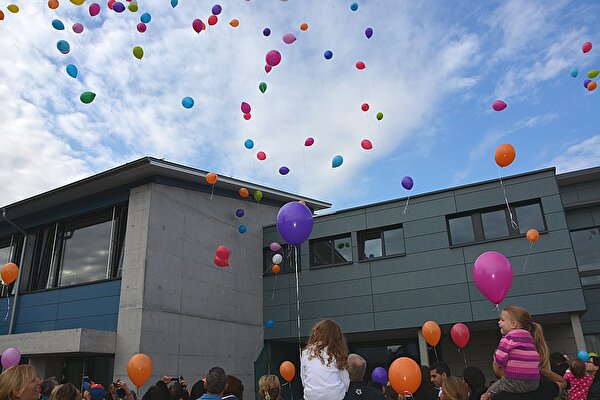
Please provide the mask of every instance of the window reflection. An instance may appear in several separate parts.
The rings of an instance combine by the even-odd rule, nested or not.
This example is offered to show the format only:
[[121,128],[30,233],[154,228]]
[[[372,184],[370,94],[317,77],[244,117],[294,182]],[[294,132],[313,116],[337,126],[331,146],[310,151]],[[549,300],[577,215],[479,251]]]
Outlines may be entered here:
[[593,265],[600,265],[600,232],[599,228],[591,228],[589,229],[579,230],[570,232],[576,259],[578,266]]
[[539,231],[546,231],[545,226],[540,205],[538,203],[515,207],[516,216],[519,227],[519,232],[524,235],[528,230],[532,229],[536,229]]
[[311,266],[324,266],[342,264],[352,262],[352,255],[351,236],[346,236],[342,237],[322,239],[310,241],[311,253]]
[[475,241],[473,226],[471,216],[467,216],[449,219],[449,223],[450,231],[453,245],[467,243]]
[[486,239],[490,239],[509,236],[509,234],[505,211],[504,209],[495,211],[483,213],[481,214],[482,222],[484,233]]

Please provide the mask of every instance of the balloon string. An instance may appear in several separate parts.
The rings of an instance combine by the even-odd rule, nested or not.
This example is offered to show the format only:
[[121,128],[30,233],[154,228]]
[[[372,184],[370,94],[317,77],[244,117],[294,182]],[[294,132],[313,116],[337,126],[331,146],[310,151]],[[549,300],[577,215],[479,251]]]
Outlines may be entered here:
[[213,197],[215,184],[214,184],[212,185],[211,186],[211,193],[210,198],[212,201]]
[[435,346],[433,346],[434,352],[436,359],[436,361],[440,361],[439,360],[437,353],[437,350]]
[[503,183],[500,171],[500,169],[499,168],[498,173],[500,182],[503,192],[504,198],[507,208],[510,217],[511,225],[514,229],[519,229],[518,225],[514,219],[507,197],[506,191],[504,186]]
[[526,260],[525,260],[522,272],[525,271],[526,266],[528,261],[528,259],[530,255],[533,244],[533,242],[530,242],[529,250],[526,257]]
[[409,203],[410,196],[408,196],[407,199],[404,210],[403,209],[402,214],[406,214],[407,212],[407,210]]
[[[10,291],[7,295],[7,310],[6,314],[4,318],[4,320],[5,322],[8,318],[10,311]],[[8,285],[4,285],[3,283],[3,290],[4,288],[4,287],[8,287]]]
[[499,308],[499,304],[495,304],[495,309],[498,313],[499,317],[501,316],[501,312]]
[[[298,257],[298,248],[296,247],[294,255],[295,261],[295,269],[296,291],[297,314],[298,341],[299,356],[301,360],[301,339],[300,341],[301,333],[301,328],[300,309],[299,286],[299,279],[298,266],[299,262]],[[291,250],[294,250],[293,246]]]
[[275,274],[275,281],[271,297],[271,300],[273,300],[275,293],[277,285],[278,274]]

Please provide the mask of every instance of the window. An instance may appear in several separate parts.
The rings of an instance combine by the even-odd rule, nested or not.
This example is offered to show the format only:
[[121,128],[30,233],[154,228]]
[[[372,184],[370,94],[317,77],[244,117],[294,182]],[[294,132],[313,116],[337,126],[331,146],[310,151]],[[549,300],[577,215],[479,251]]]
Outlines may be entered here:
[[[263,267],[264,275],[274,275],[271,269],[274,264],[272,260],[275,254],[280,254],[284,260],[280,264],[280,273],[290,273],[295,272],[295,253],[288,249],[292,247],[282,246],[281,250],[274,252],[269,247],[263,248]],[[298,263],[299,261],[298,270],[301,270],[300,256],[298,252]]]
[[515,221],[518,225],[518,229],[511,225],[510,217],[505,206],[471,212],[467,215],[452,216],[448,217],[448,226],[450,237],[451,245],[455,246],[488,240],[492,240],[517,236],[524,234],[530,229],[534,228],[541,232],[545,232],[546,228],[540,201],[514,205],[511,208],[511,212]]
[[570,233],[576,260],[579,267],[596,265],[600,269],[600,229],[597,227],[569,232]]
[[405,255],[405,250],[403,228],[400,226],[396,226],[392,227],[382,228],[376,230],[372,230],[359,233],[359,248],[360,260],[364,260],[382,257],[398,255]]
[[[14,235],[6,237],[0,239],[0,267],[7,263],[12,262],[19,266],[20,262],[22,246],[22,236],[18,235]],[[2,284],[0,290],[0,297],[6,297],[14,292],[14,283],[10,285]]]
[[352,262],[352,254],[351,237],[348,233],[348,235],[322,239],[313,240],[310,242],[311,264],[312,267],[318,267],[347,264]]

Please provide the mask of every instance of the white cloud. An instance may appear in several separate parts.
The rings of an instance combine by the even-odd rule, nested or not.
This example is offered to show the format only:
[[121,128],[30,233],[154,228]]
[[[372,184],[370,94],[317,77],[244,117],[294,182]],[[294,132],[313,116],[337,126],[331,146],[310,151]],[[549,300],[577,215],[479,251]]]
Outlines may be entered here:
[[599,166],[600,164],[600,133],[574,144],[572,144],[562,150],[560,154],[553,159],[550,163],[551,166],[556,166],[557,172],[561,173]]

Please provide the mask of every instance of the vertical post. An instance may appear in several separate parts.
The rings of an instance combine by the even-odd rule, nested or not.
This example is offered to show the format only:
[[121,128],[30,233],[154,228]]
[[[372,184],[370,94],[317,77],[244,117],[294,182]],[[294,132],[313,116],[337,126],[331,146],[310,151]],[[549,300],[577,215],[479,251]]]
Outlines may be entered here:
[[418,329],[418,340],[419,348],[421,363],[422,365],[429,366],[430,364],[429,359],[429,355],[427,347],[427,342],[426,342],[424,337],[423,337],[421,329]]
[[20,260],[19,265],[19,269],[18,276],[14,288],[15,292],[12,307],[9,327],[7,335],[11,335],[13,333],[15,318],[17,302],[18,298],[20,281],[22,272],[22,267],[26,250],[27,240],[27,236],[24,232],[22,251]]
[[587,351],[586,345],[582,328],[579,314],[575,313],[571,313],[570,316],[574,337],[578,352],[580,350]]

